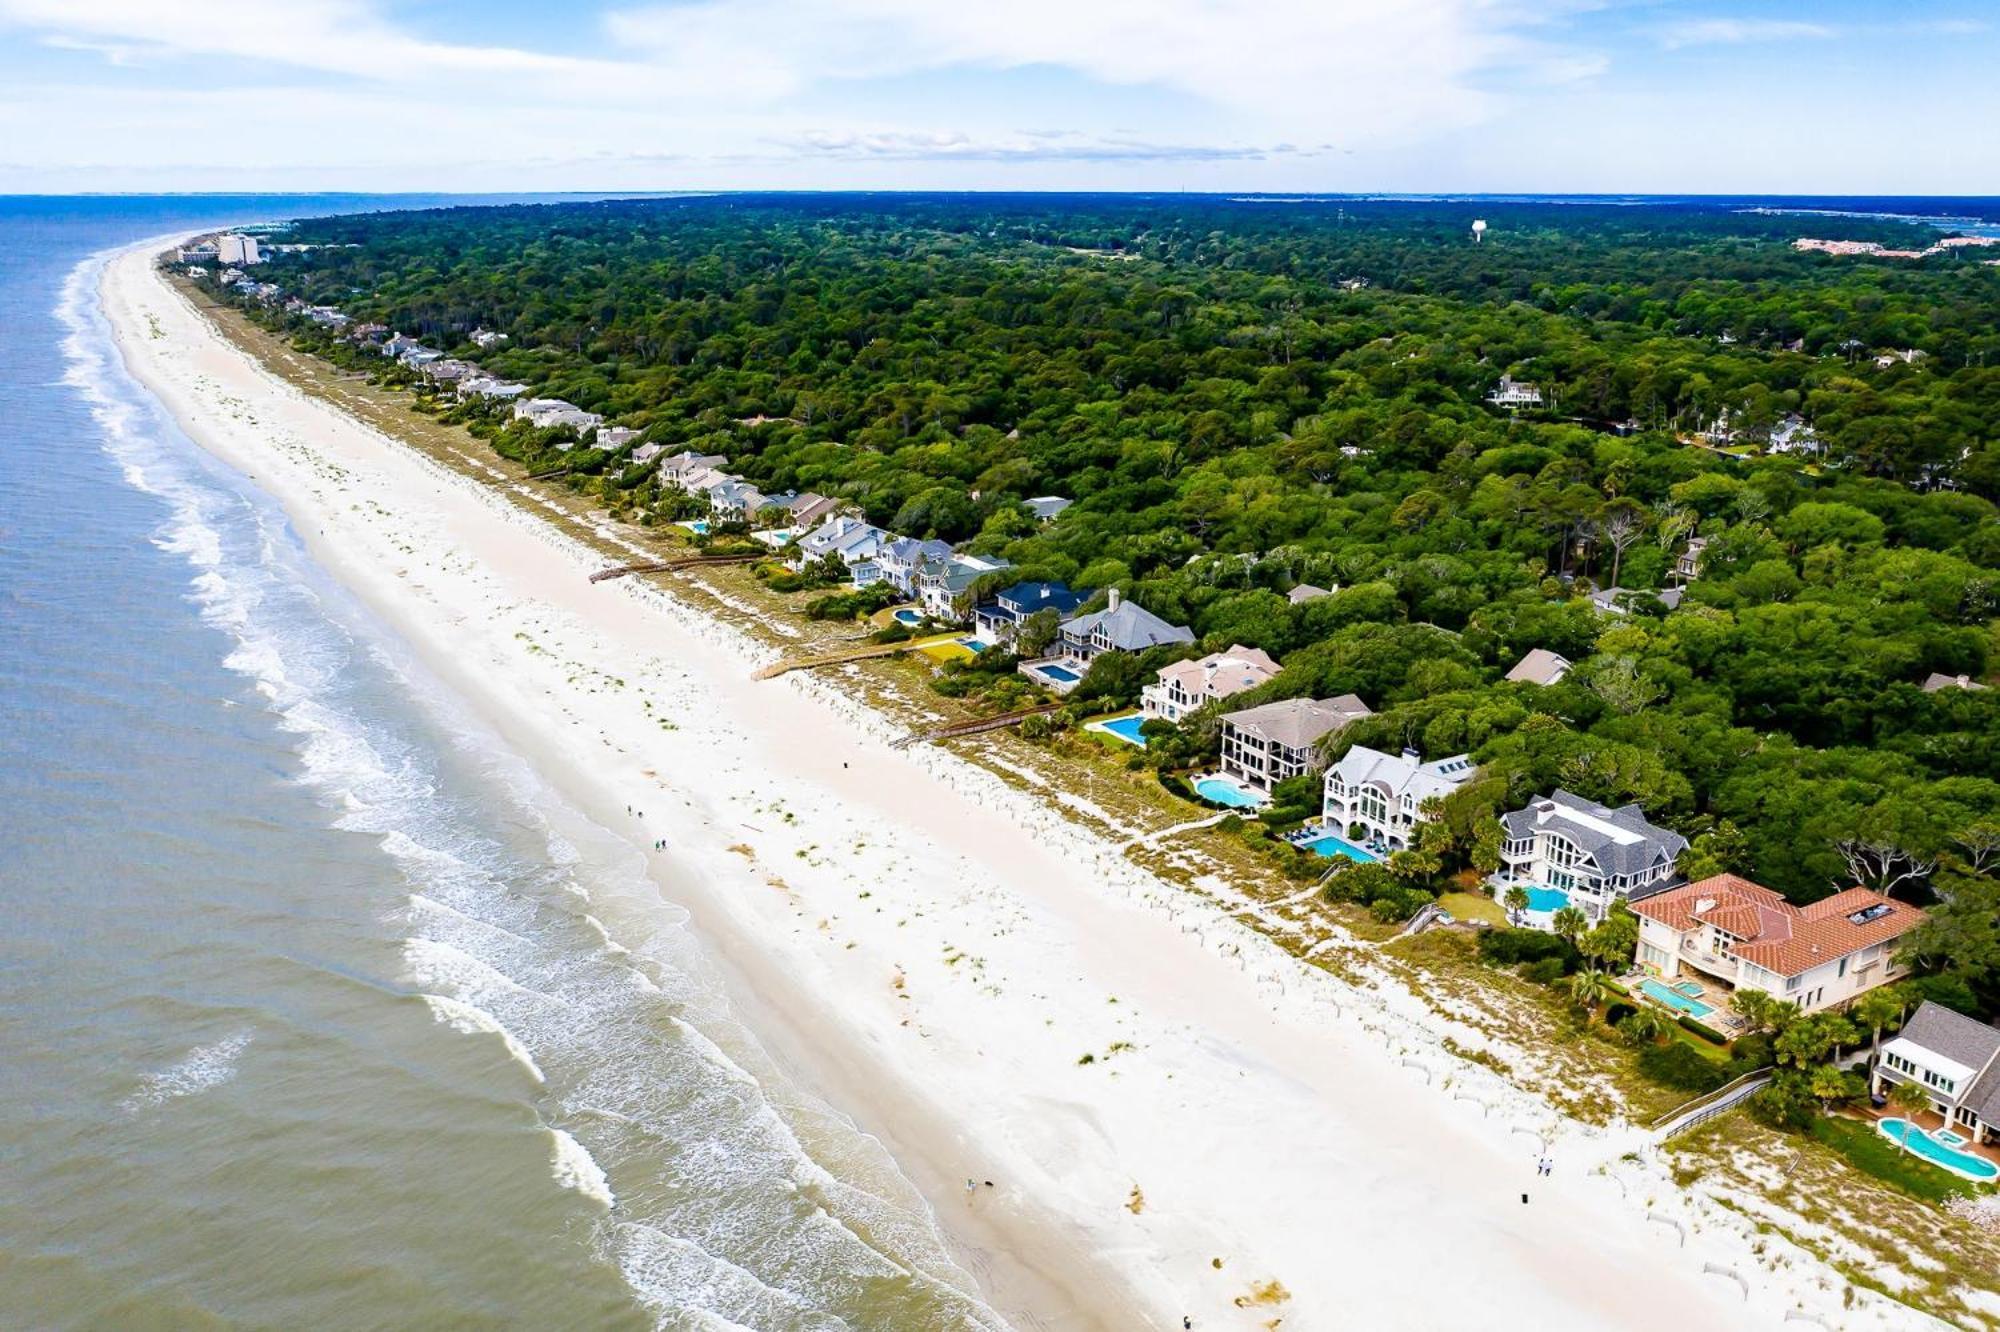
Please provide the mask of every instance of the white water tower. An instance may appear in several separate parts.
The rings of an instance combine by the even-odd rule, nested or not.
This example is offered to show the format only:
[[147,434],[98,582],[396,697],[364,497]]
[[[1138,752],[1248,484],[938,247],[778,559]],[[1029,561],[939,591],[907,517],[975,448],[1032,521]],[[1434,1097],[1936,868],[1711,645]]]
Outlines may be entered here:
[[1487,228],[1487,223],[1483,220],[1474,220],[1471,225],[1472,232],[1475,243],[1480,243]]

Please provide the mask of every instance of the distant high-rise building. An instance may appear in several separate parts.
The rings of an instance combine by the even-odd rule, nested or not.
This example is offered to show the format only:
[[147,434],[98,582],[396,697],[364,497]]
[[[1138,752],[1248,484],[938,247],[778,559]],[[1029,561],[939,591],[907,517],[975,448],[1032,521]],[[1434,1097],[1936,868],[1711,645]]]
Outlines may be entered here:
[[225,264],[252,265],[262,262],[257,240],[253,237],[237,233],[221,235],[216,241],[219,260]]

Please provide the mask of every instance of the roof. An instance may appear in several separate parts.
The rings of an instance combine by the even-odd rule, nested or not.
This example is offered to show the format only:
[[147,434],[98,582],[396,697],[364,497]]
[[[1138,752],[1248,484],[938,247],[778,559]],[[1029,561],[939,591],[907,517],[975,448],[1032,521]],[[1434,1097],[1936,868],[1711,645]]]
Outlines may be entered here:
[[1293,749],[1302,749],[1327,734],[1372,713],[1356,695],[1348,694],[1327,700],[1295,699],[1282,700],[1222,715],[1224,725],[1260,736],[1267,742],[1280,744]]
[[1503,814],[1500,819],[1510,837],[1528,837],[1545,828],[1560,833],[1595,861],[1605,874],[1631,874],[1655,867],[1663,861],[1671,863],[1688,844],[1683,836],[1649,823],[1640,805],[1630,804],[1614,809],[1558,788],[1549,797],[1538,797],[1523,809]]
[[1025,616],[1046,609],[1054,609],[1060,614],[1070,614],[1083,602],[1083,596],[1061,582],[1023,581],[998,591],[993,602],[980,608],[983,612]]
[[1473,777],[1477,770],[1467,754],[1460,754],[1425,763],[1416,751],[1406,750],[1396,756],[1357,744],[1328,773],[1348,785],[1371,784],[1383,786],[1395,800],[1410,794],[1419,805],[1432,798],[1448,795]]
[[1188,627],[1172,625],[1137,604],[1123,600],[1114,590],[1106,609],[1074,617],[1063,626],[1066,637],[1084,639],[1102,632],[1115,650],[1135,651],[1163,644],[1194,642],[1194,635]]
[[1955,688],[1975,691],[1984,690],[1986,686],[1967,675],[1953,676],[1938,672],[1933,672],[1925,680],[1921,686],[1924,692],[1933,693],[1949,688]]
[[1793,976],[1865,948],[1894,940],[1924,921],[1925,912],[1863,888],[1852,888],[1800,909],[1775,892],[1736,875],[1722,874],[1633,902],[1635,912],[1683,933],[1702,924],[1712,925],[1734,936],[1731,953],[1778,975]]
[[1542,685],[1550,685],[1558,682],[1571,668],[1572,663],[1560,655],[1546,649],[1537,648],[1529,651],[1504,678],[1511,682],[1524,682]]
[[1332,590],[1301,582],[1286,593],[1288,602],[1293,605],[1301,604],[1307,601],[1330,595]]
[[1157,679],[1163,684],[1178,680],[1187,691],[1213,698],[1225,697],[1267,682],[1279,673],[1278,663],[1261,650],[1236,644],[1222,652],[1212,653],[1200,658],[1170,663],[1157,671]]
[[1024,503],[1036,517],[1045,521],[1053,519],[1074,502],[1066,498],[1054,496],[1028,498]]
[[1895,1043],[1909,1042],[1948,1061],[1975,1070],[1985,1070],[1978,1080],[1960,1096],[1960,1103],[1974,1111],[1987,1125],[2000,1121],[2000,1030],[1926,1000],[1901,1030]]

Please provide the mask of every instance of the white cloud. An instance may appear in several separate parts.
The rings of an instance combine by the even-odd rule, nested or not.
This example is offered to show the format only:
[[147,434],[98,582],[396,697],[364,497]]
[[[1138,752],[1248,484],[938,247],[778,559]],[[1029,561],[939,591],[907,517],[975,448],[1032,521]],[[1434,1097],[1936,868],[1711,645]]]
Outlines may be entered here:
[[1825,25],[1803,21],[1712,18],[1682,21],[1660,28],[1657,33],[1660,44],[1670,50],[1709,45],[1722,45],[1828,39],[1836,35],[1836,30]]

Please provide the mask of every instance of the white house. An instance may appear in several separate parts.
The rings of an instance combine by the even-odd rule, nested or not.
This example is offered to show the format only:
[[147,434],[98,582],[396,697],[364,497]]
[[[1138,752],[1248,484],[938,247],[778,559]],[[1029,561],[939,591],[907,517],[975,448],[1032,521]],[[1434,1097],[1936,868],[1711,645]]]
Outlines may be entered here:
[[919,573],[926,565],[951,556],[952,548],[948,542],[934,539],[926,540],[897,536],[883,546],[877,557],[883,580],[906,595],[915,596],[918,590],[917,580]]
[[1266,795],[1276,784],[1313,769],[1315,746],[1322,737],[1372,713],[1356,695],[1349,694],[1326,700],[1287,699],[1223,715],[1219,764],[1223,773]]
[[915,592],[925,614],[942,622],[959,622],[970,617],[973,605],[973,589],[981,580],[1012,567],[1007,560],[960,553],[950,553],[928,561],[916,573]]
[[1233,645],[1225,651],[1163,666],[1157,673],[1155,682],[1141,690],[1141,709],[1145,717],[1175,722],[1206,704],[1267,683],[1279,673],[1279,664],[1261,650]]
[[469,340],[477,346],[483,349],[488,349],[505,344],[509,339],[507,334],[480,328],[473,331],[469,336]]
[[1039,522],[1046,523],[1051,522],[1073,503],[1070,499],[1053,496],[1046,496],[1027,499],[1024,504]]
[[859,518],[837,514],[795,541],[792,568],[797,569],[830,556],[840,560],[857,586],[866,586],[880,581],[880,571],[876,559],[883,546],[895,539],[894,535]]
[[1689,539],[1676,561],[1673,573],[1683,583],[1699,578],[1702,555],[1709,543],[1709,538],[1696,536]]
[[1509,376],[1503,375],[1498,385],[1486,400],[1490,404],[1510,410],[1542,406],[1544,402],[1542,391],[1534,384],[1514,380]]
[[1797,414],[1790,414],[1773,427],[1765,451],[1772,454],[1812,454],[1824,452],[1824,447],[1812,426]]
[[583,433],[600,426],[603,419],[599,414],[589,412],[561,399],[547,398],[529,398],[515,402],[512,413],[515,420],[525,420],[539,430],[567,426]]
[[1882,1057],[1872,1075],[1872,1090],[1880,1091],[1884,1084],[1909,1083],[1921,1086],[1931,1094],[1932,1108],[1973,1142],[1990,1144],[2000,1140],[2000,1030],[1926,1000],[1898,1034],[1883,1046]]
[[1641,920],[1637,961],[1646,970],[1666,980],[1692,972],[1721,981],[1731,989],[1758,989],[1810,1012],[1845,1005],[1860,994],[1904,975],[1894,956],[1898,940],[1926,918],[1923,911],[1858,886],[1802,908],[1773,891],[1735,875],[1723,874],[1632,901],[1632,908]]
[[1551,796],[1534,798],[1524,809],[1503,814],[1502,869],[1492,882],[1502,890],[1517,885],[1558,890],[1594,922],[1602,919],[1614,900],[1641,897],[1672,885],[1677,857],[1689,845],[1683,836],[1651,824],[1636,803],[1614,809],[1557,788]]
[[1344,837],[1357,837],[1360,842],[1392,851],[1408,848],[1416,826],[1425,820],[1424,804],[1448,796],[1473,779],[1478,770],[1467,755],[1461,754],[1425,763],[1417,751],[1406,749],[1396,756],[1358,744],[1327,770],[1324,781],[1322,814],[1326,827]]

